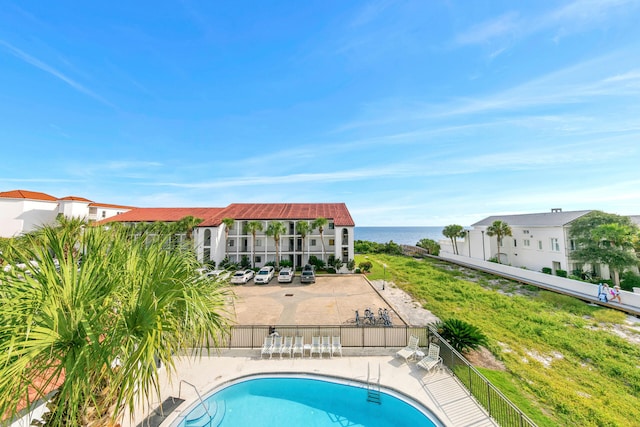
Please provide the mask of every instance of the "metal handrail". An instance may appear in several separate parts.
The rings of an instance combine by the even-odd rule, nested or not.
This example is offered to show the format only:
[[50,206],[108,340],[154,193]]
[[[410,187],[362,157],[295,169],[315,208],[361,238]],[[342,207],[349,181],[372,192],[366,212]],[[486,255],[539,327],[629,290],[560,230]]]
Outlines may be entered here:
[[191,383],[185,380],[180,380],[179,385],[179,394],[178,398],[181,398],[181,392],[182,384],[184,383],[192,387],[196,393],[200,402],[200,403],[209,417],[210,421],[214,418],[213,417],[209,411],[196,387]]

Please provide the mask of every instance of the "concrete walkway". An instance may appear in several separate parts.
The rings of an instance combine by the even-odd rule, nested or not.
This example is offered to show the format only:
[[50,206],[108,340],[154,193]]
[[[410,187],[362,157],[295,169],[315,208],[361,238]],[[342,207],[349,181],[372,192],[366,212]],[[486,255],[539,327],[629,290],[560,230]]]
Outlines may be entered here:
[[[444,369],[437,372],[428,374],[413,363],[405,364],[403,359],[394,358],[394,349],[343,349],[344,357],[322,358],[286,358],[260,359],[260,350],[225,350],[216,356],[204,356],[198,359],[179,359],[176,364],[178,376],[170,381],[162,368],[161,399],[151,405],[154,409],[169,396],[178,397],[179,381],[183,380],[193,384],[202,396],[214,388],[234,379],[253,374],[278,373],[304,373],[340,377],[347,380],[362,382],[367,380],[367,368],[371,368],[372,376],[377,378],[379,366],[381,385],[409,396],[423,404],[441,421],[442,425],[455,427],[492,426],[497,425],[467,392],[458,381]],[[183,410],[198,400],[194,389],[183,384],[181,398],[186,400],[165,421],[162,426],[168,426],[181,415]],[[143,421],[151,412],[140,407],[131,423],[126,416],[124,427],[134,427]]]

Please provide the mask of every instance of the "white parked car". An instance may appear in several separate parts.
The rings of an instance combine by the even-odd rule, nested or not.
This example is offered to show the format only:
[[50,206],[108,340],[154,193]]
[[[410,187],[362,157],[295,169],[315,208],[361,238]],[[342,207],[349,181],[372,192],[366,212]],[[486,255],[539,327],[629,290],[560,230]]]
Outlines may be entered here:
[[232,277],[231,278],[230,282],[234,284],[245,284],[254,277],[255,274],[253,270],[249,269],[245,269],[247,270],[242,270],[236,271]]
[[261,268],[255,276],[254,281],[255,284],[261,283],[268,284],[273,277],[275,273],[275,270],[273,266],[266,266]]
[[295,275],[294,270],[289,267],[285,267],[280,270],[280,271],[277,279],[279,283],[290,283],[292,282]]

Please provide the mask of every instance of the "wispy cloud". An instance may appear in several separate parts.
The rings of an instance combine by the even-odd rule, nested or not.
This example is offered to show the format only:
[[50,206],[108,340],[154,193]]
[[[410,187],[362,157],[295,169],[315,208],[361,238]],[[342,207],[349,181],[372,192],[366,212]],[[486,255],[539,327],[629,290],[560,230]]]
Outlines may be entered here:
[[496,18],[476,25],[457,35],[454,40],[455,44],[460,45],[464,45],[483,44],[492,41],[493,39],[514,33],[520,26],[518,14],[514,12],[510,12]]
[[39,69],[61,80],[76,90],[108,106],[115,108],[115,105],[104,98],[72,79],[53,67],[23,51],[9,43],[0,39],[0,46],[4,46],[10,54]]
[[370,2],[360,10],[358,12],[351,22],[351,26],[355,27],[365,25],[373,21],[379,16],[390,6],[395,2],[392,0],[379,0]]

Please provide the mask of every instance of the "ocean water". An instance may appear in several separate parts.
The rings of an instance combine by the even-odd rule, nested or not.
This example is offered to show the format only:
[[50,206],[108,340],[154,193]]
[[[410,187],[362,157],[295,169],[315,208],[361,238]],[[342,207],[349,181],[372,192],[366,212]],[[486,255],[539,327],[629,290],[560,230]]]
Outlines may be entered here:
[[409,226],[387,227],[363,227],[355,226],[354,235],[355,240],[363,240],[380,243],[387,243],[391,241],[399,244],[414,245],[420,240],[424,238],[431,239],[435,241],[446,239],[442,234],[443,226]]

